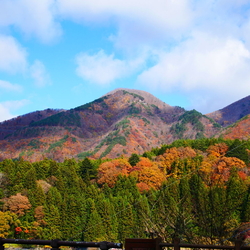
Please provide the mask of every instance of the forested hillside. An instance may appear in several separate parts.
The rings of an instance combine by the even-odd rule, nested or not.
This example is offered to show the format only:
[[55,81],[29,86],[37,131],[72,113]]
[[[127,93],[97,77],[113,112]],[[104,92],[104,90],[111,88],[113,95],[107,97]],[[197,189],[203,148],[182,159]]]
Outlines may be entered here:
[[250,115],[246,115],[235,123],[222,130],[220,136],[226,139],[240,139],[245,140],[249,139],[250,135],[249,133],[250,123]]
[[194,110],[187,111],[180,107],[171,106],[163,102],[151,94],[144,91],[124,89],[119,89],[91,102],[69,110],[49,110],[42,112],[37,112],[4,122],[0,124],[0,159],[19,159],[20,157],[32,162],[41,160],[45,157],[61,162],[63,159],[73,157],[77,159],[84,159],[85,157],[98,158],[115,158],[123,155],[128,157],[133,153],[142,154],[154,147],[158,147],[165,143],[171,143],[178,139],[188,139],[209,138],[220,132],[221,126],[210,118]]
[[250,96],[245,97],[221,109],[208,114],[206,115],[213,119],[224,127],[225,127],[232,124],[236,122],[247,115],[249,115],[250,113]]
[[125,238],[149,237],[153,235],[162,237],[164,241],[171,241],[174,236],[182,237],[182,241],[193,243],[227,243],[235,238],[234,231],[241,223],[250,221],[250,192],[249,159],[250,141],[215,139],[199,139],[197,140],[178,140],[169,145],[154,148],[140,155],[132,154],[128,157],[95,160],[87,158],[82,160],[66,159],[60,163],[50,159],[45,159],[31,163],[22,159],[16,160],[5,159],[0,164],[1,207],[0,214],[0,237],[34,239],[54,239],[71,240],[124,242]]

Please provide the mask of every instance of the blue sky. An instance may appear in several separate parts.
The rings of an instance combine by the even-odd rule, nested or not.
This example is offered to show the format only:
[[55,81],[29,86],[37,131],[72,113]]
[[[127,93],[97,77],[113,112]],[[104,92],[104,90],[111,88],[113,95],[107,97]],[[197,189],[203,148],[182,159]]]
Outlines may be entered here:
[[115,0],[38,0],[0,0],[0,121],[31,112],[48,108],[70,109],[94,100],[116,88],[130,88],[148,91],[170,105],[183,107],[188,110],[195,109],[205,114],[222,108],[250,94],[250,0],[129,0],[125,1]]

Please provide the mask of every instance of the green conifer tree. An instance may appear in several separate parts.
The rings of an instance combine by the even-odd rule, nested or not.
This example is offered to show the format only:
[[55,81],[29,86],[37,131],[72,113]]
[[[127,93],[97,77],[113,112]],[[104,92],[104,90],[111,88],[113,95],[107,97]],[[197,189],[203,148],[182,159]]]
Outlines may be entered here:
[[144,195],[140,195],[140,196],[136,202],[135,200],[134,207],[135,223],[134,230],[134,234],[136,238],[145,238],[150,235],[150,222],[148,222],[151,216],[147,197]]
[[248,187],[248,189],[245,193],[244,199],[242,204],[241,211],[241,221],[244,222],[249,222],[250,220],[250,187]]
[[51,187],[48,192],[47,194],[46,201],[46,202],[48,206],[53,205],[59,207],[61,206],[62,202],[62,198],[61,194],[56,187]]
[[28,197],[30,202],[32,206],[32,210],[33,210],[38,206],[43,206],[46,202],[46,197],[42,188],[40,185],[37,185],[36,188],[32,189],[29,189],[28,192]]
[[104,241],[105,239],[105,231],[101,217],[97,211],[95,204],[92,202],[91,204],[89,217],[87,223],[86,222],[86,227],[84,231],[84,240],[87,241]]
[[36,180],[37,181],[36,175],[36,171],[34,167],[33,166],[24,174],[23,179],[23,186],[28,189],[33,190],[35,190],[37,186]]
[[210,226],[208,229],[208,225],[210,225],[209,209],[208,204],[209,204],[208,197],[208,191],[204,183],[199,175],[195,174],[193,175],[192,175],[189,181],[191,195],[192,195],[192,204],[193,209],[192,212],[194,216],[193,217],[194,224],[192,230],[199,238],[207,236],[210,231]]
[[51,240],[54,239],[62,239],[63,237],[61,230],[61,220],[59,210],[56,206],[52,205],[48,205],[50,206],[44,206],[45,218],[44,217],[46,224],[46,228],[43,229],[42,235],[43,239]]
[[86,181],[94,179],[97,177],[97,170],[93,163],[86,157],[81,163],[80,166],[80,175],[82,179]]
[[137,154],[133,153],[130,157],[129,160],[128,160],[131,166],[135,166],[140,160],[140,158]]
[[124,242],[126,238],[131,238],[135,237],[134,233],[135,221],[132,205],[129,203],[126,197],[118,196],[115,203],[115,209],[118,221],[118,241],[125,243]]
[[226,191],[223,185],[219,184],[214,186],[210,187],[208,195],[209,200],[208,203],[208,209],[207,216],[208,226],[209,226],[207,231],[209,235],[210,239],[210,244],[213,244],[217,242],[218,239],[221,244],[225,238],[225,234],[227,234],[227,227],[226,229],[227,218],[228,218],[225,212],[226,204]]
[[101,217],[102,224],[105,232],[105,235],[106,241],[116,242],[118,235],[118,223],[116,213],[113,205],[110,201],[109,199],[103,197],[97,201],[96,207]]
[[247,164],[249,163],[249,158],[247,150],[246,152],[247,147],[247,143],[244,141],[238,140],[240,139],[235,139],[231,145],[230,145],[228,150],[226,154],[227,157],[236,157],[242,160],[243,161]]
[[243,180],[239,177],[238,172],[236,168],[232,168],[231,171],[229,179],[226,184],[226,205],[224,211],[225,216],[227,216],[227,231],[231,231],[235,229],[240,224],[240,220],[242,205],[244,201],[245,196],[247,192],[247,187]]

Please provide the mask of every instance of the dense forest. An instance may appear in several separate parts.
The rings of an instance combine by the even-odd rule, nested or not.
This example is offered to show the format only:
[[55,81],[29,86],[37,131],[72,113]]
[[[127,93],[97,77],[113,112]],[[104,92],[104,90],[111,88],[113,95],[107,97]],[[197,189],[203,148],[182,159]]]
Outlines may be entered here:
[[13,160],[7,159],[0,162],[0,237],[9,238],[36,239],[57,239],[68,240],[124,242],[125,238],[137,238],[162,237],[164,241],[171,242],[173,237],[180,237],[183,242],[194,243],[221,243],[228,244],[237,237],[235,230],[243,223],[250,221],[250,174],[249,169],[250,157],[250,141],[218,139],[178,140],[169,145],[164,145],[146,152],[142,155],[133,154],[128,158],[123,156],[115,159],[97,159],[84,158],[83,160],[67,159],[60,163],[46,158],[37,162],[26,161],[21,158]]

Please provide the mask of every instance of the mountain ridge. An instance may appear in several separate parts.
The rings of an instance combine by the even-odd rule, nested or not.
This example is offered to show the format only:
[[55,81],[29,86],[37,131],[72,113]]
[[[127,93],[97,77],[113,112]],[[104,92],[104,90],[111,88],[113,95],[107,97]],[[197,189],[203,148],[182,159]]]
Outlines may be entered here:
[[133,153],[142,154],[146,151],[150,150],[154,147],[158,147],[164,144],[168,144],[178,139],[187,139],[210,138],[214,136],[218,136],[222,133],[230,137],[230,133],[212,118],[213,114],[204,115],[195,110],[186,111],[184,108],[169,105],[147,92],[139,90],[121,89],[116,89],[93,101],[69,110],[48,110],[34,112],[29,114],[29,119],[26,115],[0,123],[0,159],[9,158],[22,158],[32,161],[42,160],[45,156],[61,162],[65,158],[70,158],[83,159],[84,157],[103,158],[107,157],[112,158],[123,155],[128,156]]
[[223,108],[205,115],[213,119],[224,127],[225,127],[234,123],[250,113],[250,96],[247,96]]

